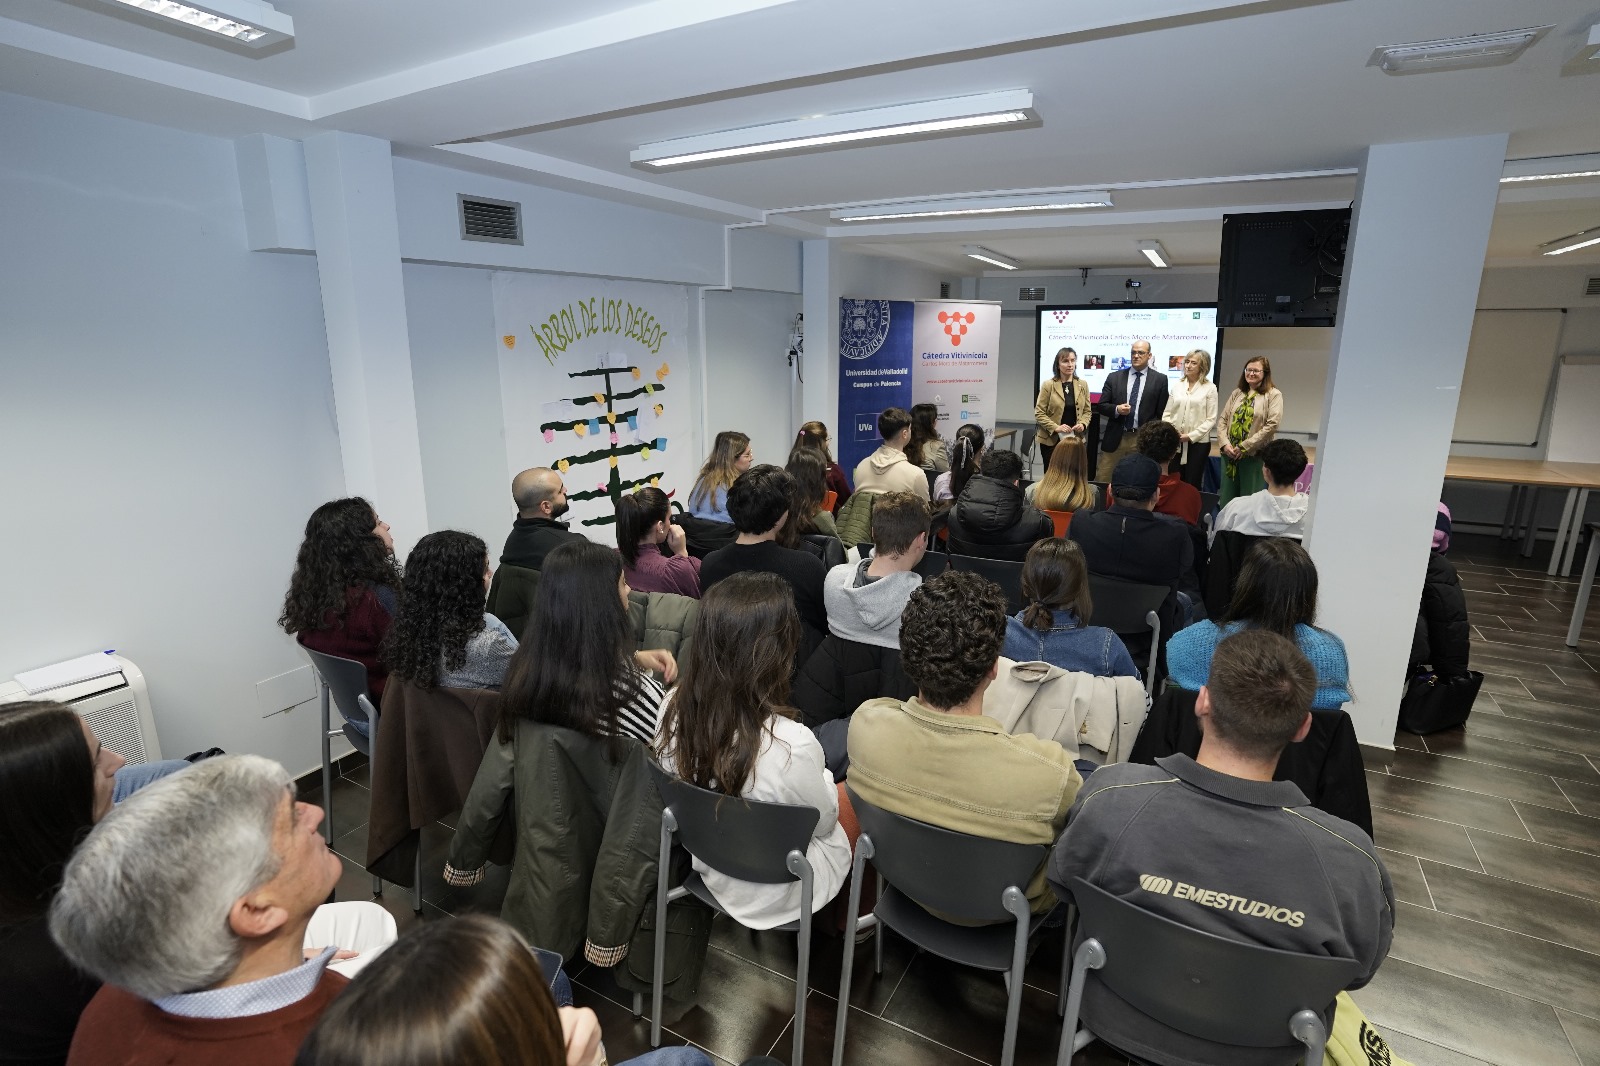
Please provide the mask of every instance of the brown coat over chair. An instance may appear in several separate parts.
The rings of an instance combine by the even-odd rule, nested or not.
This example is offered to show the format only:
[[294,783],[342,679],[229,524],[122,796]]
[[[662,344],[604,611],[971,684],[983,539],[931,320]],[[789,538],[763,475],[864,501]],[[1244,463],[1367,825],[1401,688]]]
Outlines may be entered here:
[[[421,828],[462,808],[497,723],[501,696],[497,690],[444,688],[422,689],[412,682],[392,678],[384,697],[372,775],[366,865],[370,872],[403,887],[412,887]],[[510,861],[510,837],[505,842],[503,861]]]

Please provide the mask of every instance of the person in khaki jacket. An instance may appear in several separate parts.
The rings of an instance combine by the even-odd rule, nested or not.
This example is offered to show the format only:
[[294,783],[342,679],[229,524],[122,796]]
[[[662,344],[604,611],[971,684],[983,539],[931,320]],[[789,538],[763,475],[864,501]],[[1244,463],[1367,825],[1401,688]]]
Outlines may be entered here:
[[1244,365],[1238,385],[1228,397],[1217,423],[1222,455],[1222,472],[1218,503],[1223,506],[1237,496],[1247,496],[1265,488],[1260,450],[1274,439],[1283,414],[1283,396],[1272,384],[1270,361],[1260,356],[1251,359]]
[[[1088,386],[1076,373],[1077,353],[1073,348],[1065,347],[1057,351],[1054,376],[1042,383],[1035,407],[1036,437],[1044,467],[1048,468],[1051,454],[1058,443],[1069,436],[1081,438],[1092,416]],[[1069,392],[1073,400],[1068,403]]]
[[[905,701],[883,697],[864,702],[851,718],[848,739],[850,789],[862,800],[901,815],[958,832],[1016,843],[1050,844],[1059,836],[1082,782],[1070,753],[1058,742],[1026,734],[1008,735],[998,721],[983,715],[983,696],[995,678],[1006,627],[1007,603],[999,586],[977,574],[950,570],[915,589],[900,620],[901,666],[918,689],[918,696]],[[1024,890],[1035,914],[1046,912],[1055,902],[1041,867]]]
[[878,416],[878,427],[884,443],[856,466],[853,476],[856,493],[910,492],[925,501],[930,499],[930,487],[926,471],[909,461],[905,452],[912,430],[912,419],[904,409],[890,407]]

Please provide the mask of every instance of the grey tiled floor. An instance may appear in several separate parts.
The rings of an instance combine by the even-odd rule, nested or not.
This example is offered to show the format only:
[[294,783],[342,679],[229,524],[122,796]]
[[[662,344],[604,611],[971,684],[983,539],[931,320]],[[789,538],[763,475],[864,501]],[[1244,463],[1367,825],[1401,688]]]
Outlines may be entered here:
[[[1525,561],[1495,538],[1458,536],[1450,556],[1462,573],[1473,624],[1473,667],[1486,672],[1485,688],[1465,729],[1419,738],[1400,733],[1395,754],[1368,767],[1377,843],[1393,876],[1400,905],[1393,951],[1374,981],[1354,998],[1402,1057],[1418,1066],[1600,1066],[1600,600],[1591,608],[1588,638],[1575,653],[1562,644],[1576,582],[1545,579],[1546,547]],[[854,1065],[917,1066],[998,1062],[1005,998],[1001,979],[943,963],[889,937],[882,976],[872,974],[870,947],[858,953],[845,1059]],[[796,944],[793,936],[751,933],[718,918],[697,1007],[667,1029],[666,1041],[699,1045],[722,1063],[769,1051],[787,1062],[792,1036]],[[389,885],[380,900],[405,928],[416,921],[475,911],[497,912],[506,887],[504,870],[470,891],[444,886],[439,873],[453,827],[442,822],[424,831],[424,912],[413,915],[408,891]],[[1058,938],[1044,942],[1029,967],[1017,1056],[1019,1066],[1053,1064],[1059,1035],[1055,992],[1062,950]],[[632,1018],[626,995],[603,972],[579,963],[570,968],[577,1001],[600,1015],[610,1060],[617,1063],[648,1049],[648,1023]],[[831,1053],[842,943],[821,930],[813,940],[805,1062],[823,1065]],[[338,898],[371,898],[370,879],[359,867],[365,850],[366,768],[360,766],[334,784],[337,849],[347,860]],[[1096,1046],[1074,1059],[1075,1066],[1123,1066],[1124,1058]]]

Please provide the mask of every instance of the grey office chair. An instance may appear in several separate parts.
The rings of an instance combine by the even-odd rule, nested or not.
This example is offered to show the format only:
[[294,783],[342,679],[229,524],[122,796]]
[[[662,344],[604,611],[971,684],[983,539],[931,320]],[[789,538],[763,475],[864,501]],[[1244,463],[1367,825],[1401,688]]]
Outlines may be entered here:
[[1161,625],[1159,612],[1171,591],[1167,586],[1142,584],[1090,573],[1088,582],[1094,612],[1088,624],[1109,629],[1120,636],[1139,633],[1147,627],[1151,633],[1150,651],[1144,674],[1147,696],[1153,696],[1161,643]]
[[951,553],[948,558],[950,569],[968,571],[980,574],[999,585],[1007,598],[1009,613],[1014,614],[1023,608],[1023,600],[1021,586],[1021,576],[1024,563],[1019,561],[992,559]]

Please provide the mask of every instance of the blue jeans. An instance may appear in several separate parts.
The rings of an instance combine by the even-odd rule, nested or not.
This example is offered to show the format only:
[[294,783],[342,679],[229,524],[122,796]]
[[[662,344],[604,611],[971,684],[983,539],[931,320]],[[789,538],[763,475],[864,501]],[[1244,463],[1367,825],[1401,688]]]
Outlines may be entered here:
[[126,765],[117,771],[114,778],[113,803],[120,803],[135,792],[154,781],[186,768],[192,764],[180,759]]
[[712,1066],[711,1061],[703,1052],[695,1048],[684,1046],[658,1048],[616,1066]]

